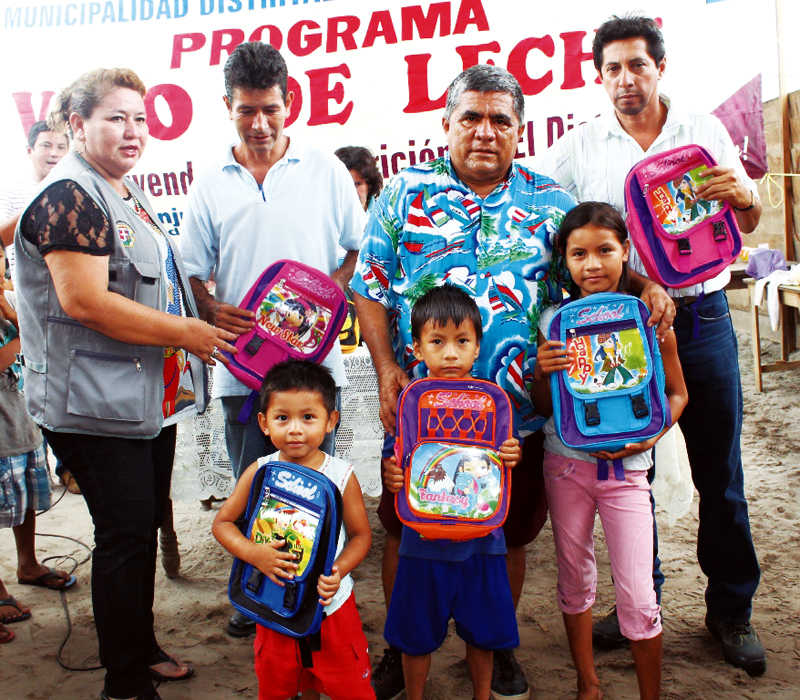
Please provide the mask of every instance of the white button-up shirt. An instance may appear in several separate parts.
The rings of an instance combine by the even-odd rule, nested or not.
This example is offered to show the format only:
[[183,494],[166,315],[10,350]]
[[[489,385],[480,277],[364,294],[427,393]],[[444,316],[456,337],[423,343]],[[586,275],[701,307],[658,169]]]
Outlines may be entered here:
[[[682,113],[672,106],[668,98],[662,95],[660,99],[668,108],[667,117],[660,133],[647,150],[643,150],[633,137],[622,128],[613,109],[570,131],[541,156],[534,159],[531,165],[533,170],[551,177],[581,201],[595,201],[608,202],[625,216],[624,184],[627,174],[635,164],[647,157],[682,145],[697,144],[706,148],[720,165],[734,169],[743,183],[755,193],[757,188],[742,166],[738,152],[723,124],[714,115]],[[703,290],[706,294],[723,289],[730,281],[730,273],[727,269],[702,284],[667,291],[672,296],[698,296]],[[643,276],[647,276],[643,263],[631,244],[629,267]]]
[[[222,161],[194,182],[191,189],[180,242],[187,275],[204,280],[214,271],[216,300],[237,306],[266,267],[280,259],[300,261],[330,275],[338,268],[339,245],[345,250],[358,250],[365,225],[366,217],[347,169],[334,155],[312,148],[304,149],[292,139],[283,158],[273,165],[260,186],[249,171],[235,160],[231,147],[227,147]],[[215,369],[213,391],[214,397],[248,394],[250,390],[219,363]],[[335,342],[323,364],[330,369],[338,387],[348,386],[339,344]]]

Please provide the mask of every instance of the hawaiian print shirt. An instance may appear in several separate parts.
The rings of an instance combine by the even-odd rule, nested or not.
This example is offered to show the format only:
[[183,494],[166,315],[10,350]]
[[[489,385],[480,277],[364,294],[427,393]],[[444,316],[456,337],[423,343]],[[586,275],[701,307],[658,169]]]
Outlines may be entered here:
[[426,368],[413,356],[410,320],[413,303],[429,289],[447,282],[460,287],[473,296],[482,313],[483,335],[479,357],[473,367],[473,376],[497,382],[509,395],[515,410],[515,432],[522,436],[538,429],[544,420],[536,415],[530,396],[536,352],[539,314],[544,304],[560,302],[561,290],[550,270],[553,239],[565,213],[575,205],[575,200],[555,182],[514,163],[507,178],[483,199],[477,196],[457,177],[447,156],[404,170],[393,178],[382,191],[369,218],[351,287],[356,293],[382,304],[388,311],[396,360],[414,378],[426,376]]

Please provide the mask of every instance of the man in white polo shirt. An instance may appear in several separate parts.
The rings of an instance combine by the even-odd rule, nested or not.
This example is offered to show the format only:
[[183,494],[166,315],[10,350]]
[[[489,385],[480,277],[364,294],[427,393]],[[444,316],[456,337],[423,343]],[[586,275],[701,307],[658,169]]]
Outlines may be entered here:
[[[226,147],[221,161],[192,185],[180,246],[202,318],[237,334],[253,328],[255,315],[236,306],[264,269],[278,259],[298,260],[330,275],[344,290],[352,274],[366,218],[346,167],[332,154],[304,147],[282,131],[294,98],[287,90],[287,68],[282,56],[272,47],[259,41],[242,44],[228,58],[224,70],[226,95],[223,99],[240,138],[238,144]],[[259,429],[254,410],[247,425],[236,420],[250,390],[218,363],[214,373],[213,397],[221,397],[225,416],[226,442],[235,477],[257,458],[274,450]],[[347,385],[339,343],[335,343],[325,362],[339,387]],[[237,612],[228,623],[228,633],[245,637],[255,626]],[[213,272],[216,288],[212,298],[204,285]],[[321,447],[333,455],[333,433]],[[347,251],[342,265],[338,266],[338,246]]]
[[[752,601],[761,573],[751,535],[743,482],[740,441],[742,418],[742,396],[736,342],[724,289],[731,276],[726,271],[700,285],[667,290],[678,306],[674,326],[690,401],[679,421],[686,440],[693,480],[699,494],[698,562],[708,579],[705,595],[707,609],[706,624],[713,636],[720,641],[726,661],[756,676],[766,671],[765,651],[750,623]],[[666,67],[664,43],[660,29],[652,19],[641,17],[614,17],[598,28],[593,45],[593,60],[614,110],[572,130],[534,164],[537,171],[551,176],[579,200],[607,201],[624,213],[624,182],[629,169],[647,156],[692,143],[704,146],[720,164],[704,172],[710,177],[696,191],[705,200],[726,200],[734,209],[740,229],[746,233],[756,228],[762,211],[755,185],[747,176],[728,133],[715,116],[685,113],[659,92],[659,81]],[[625,641],[619,633],[615,612],[595,626],[595,646],[608,647]],[[644,276],[646,272],[635,250],[631,248],[629,266]],[[656,559],[654,581],[660,603],[661,573]]]

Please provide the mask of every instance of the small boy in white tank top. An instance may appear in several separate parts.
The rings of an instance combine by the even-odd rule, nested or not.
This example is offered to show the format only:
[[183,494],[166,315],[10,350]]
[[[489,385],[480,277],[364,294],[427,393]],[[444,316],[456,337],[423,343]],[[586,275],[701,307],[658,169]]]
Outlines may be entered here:
[[276,584],[292,579],[297,567],[294,553],[282,550],[283,540],[254,544],[241,533],[234,522],[245,512],[252,482],[258,467],[266,461],[278,460],[298,464],[324,473],[340,490],[343,503],[343,527],[339,534],[336,556],[331,575],[320,575],[317,588],[321,604],[327,607],[320,632],[321,649],[312,653],[313,667],[303,668],[296,639],[259,625],[254,644],[256,673],[259,680],[259,700],[284,700],[302,692],[305,698],[322,691],[333,700],[365,700],[374,698],[366,639],[355,603],[350,573],[365,557],[371,544],[371,532],[359,483],[350,465],[321,451],[319,447],[339,420],[335,408],[336,385],[327,369],[311,362],[290,360],[276,365],[267,373],[261,390],[258,423],[278,451],[251,464],[240,477],[233,493],[218,512],[212,527],[214,536],[234,556],[253,565]]

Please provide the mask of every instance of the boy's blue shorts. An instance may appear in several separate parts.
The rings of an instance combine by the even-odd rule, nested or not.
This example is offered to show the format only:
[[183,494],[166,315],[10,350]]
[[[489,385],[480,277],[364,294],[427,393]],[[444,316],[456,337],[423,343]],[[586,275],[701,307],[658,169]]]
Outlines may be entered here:
[[401,556],[399,562],[385,627],[384,636],[389,644],[410,655],[424,655],[432,652],[442,645],[446,637],[450,617],[456,621],[456,633],[467,643],[480,649],[491,650],[514,648],[519,645],[516,617],[507,574],[505,556],[476,554],[463,561],[444,561]]

